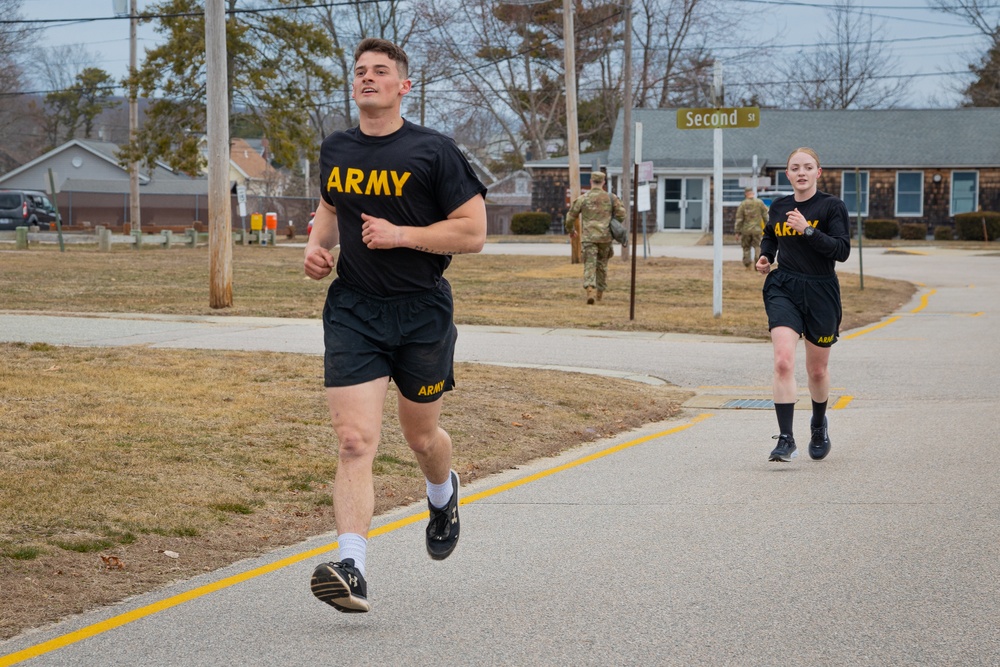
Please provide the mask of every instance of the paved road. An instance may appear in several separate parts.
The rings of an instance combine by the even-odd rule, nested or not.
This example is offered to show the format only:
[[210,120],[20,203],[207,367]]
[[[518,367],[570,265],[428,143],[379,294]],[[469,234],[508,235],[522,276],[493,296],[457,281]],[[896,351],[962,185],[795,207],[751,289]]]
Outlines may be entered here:
[[[931,249],[920,255],[865,251],[865,272],[922,283],[916,298],[878,326],[847,333],[833,351],[832,378],[839,409],[831,411],[832,456],[820,463],[802,456],[786,466],[766,463],[775,421],[770,411],[689,407],[681,417],[472,484],[464,490],[462,542],[450,560],[432,563],[423,553],[420,508],[405,508],[379,519],[369,552],[372,614],[342,616],[310,597],[307,577],[336,537],[329,534],[0,644],[0,664],[63,665],[427,665],[445,663],[471,665],[1000,665],[1000,508],[998,502],[1000,338],[995,332],[1000,312],[1000,258],[994,254]],[[682,336],[462,327],[458,357],[467,361],[587,367],[640,378],[660,378],[697,390],[703,400],[758,395],[769,383],[770,350],[767,344]],[[255,349],[268,347],[318,354],[321,339],[315,322],[217,318],[58,318],[0,313],[0,340],[42,340],[54,343]],[[711,257],[710,247],[661,249],[666,254]]]

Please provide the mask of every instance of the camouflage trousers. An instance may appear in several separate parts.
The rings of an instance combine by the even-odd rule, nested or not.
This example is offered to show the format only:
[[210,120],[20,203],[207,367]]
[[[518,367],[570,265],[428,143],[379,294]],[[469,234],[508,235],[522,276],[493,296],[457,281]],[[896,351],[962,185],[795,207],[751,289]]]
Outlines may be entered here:
[[[745,267],[750,267],[760,257],[760,246],[762,235],[761,233],[745,233],[741,235],[741,242],[743,254],[742,261]],[[751,257],[751,247],[753,250],[753,254]]]
[[607,289],[607,269],[608,261],[614,254],[612,243],[595,243],[583,242],[582,250],[584,269],[583,288],[593,287],[602,292]]

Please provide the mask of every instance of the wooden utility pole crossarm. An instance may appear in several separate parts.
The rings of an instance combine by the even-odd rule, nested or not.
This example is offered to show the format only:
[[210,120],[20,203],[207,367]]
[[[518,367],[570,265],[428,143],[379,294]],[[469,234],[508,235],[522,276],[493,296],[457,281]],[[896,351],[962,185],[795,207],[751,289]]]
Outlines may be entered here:
[[230,151],[228,117],[228,93],[224,0],[206,0],[205,21],[206,41],[207,90],[208,189],[210,266],[210,307],[223,308],[232,306],[232,252],[231,205],[229,189],[229,167]]

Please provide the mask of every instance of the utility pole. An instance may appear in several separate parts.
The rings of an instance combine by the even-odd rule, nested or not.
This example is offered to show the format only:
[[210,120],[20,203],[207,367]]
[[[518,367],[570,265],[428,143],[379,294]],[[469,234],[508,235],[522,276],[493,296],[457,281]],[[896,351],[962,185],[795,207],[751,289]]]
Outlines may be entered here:
[[231,199],[229,189],[229,165],[230,151],[228,113],[228,97],[226,35],[224,0],[206,0],[205,9],[207,86],[208,191],[210,266],[210,307],[215,308],[232,307],[232,244]]
[[[137,93],[135,79],[137,68],[137,27],[138,21],[137,0],[131,0],[129,13],[130,17],[130,76],[131,82],[129,90],[129,136],[130,144],[134,147],[138,128],[138,112]],[[132,233],[141,232],[141,216],[139,186],[139,162],[133,157],[129,164],[130,200],[130,220]],[[136,243],[135,248],[141,248],[141,243]]]
[[[581,194],[580,176],[576,79],[575,60],[575,37],[572,0],[563,0],[564,37],[565,87],[569,168],[570,202],[575,201]],[[574,225],[576,232],[572,239],[571,254],[571,263],[581,263],[581,228],[578,220]]]
[[[624,0],[623,7],[625,14],[624,57],[623,145],[622,172],[620,182],[620,190],[626,213],[625,221],[633,221],[632,210],[634,203],[631,197],[631,183],[633,167],[633,159],[631,145],[632,117],[632,56],[631,52],[632,32],[632,19],[631,0]],[[630,250],[626,245],[622,247],[622,259],[627,261]],[[630,224],[630,233],[634,239],[637,232],[635,224]]]

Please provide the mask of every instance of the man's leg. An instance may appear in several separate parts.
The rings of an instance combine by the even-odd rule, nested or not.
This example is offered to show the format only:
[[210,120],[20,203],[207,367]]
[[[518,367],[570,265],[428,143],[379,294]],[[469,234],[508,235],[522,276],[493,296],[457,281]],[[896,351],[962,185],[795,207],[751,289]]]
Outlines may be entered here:
[[613,254],[613,245],[610,243],[598,245],[598,254],[596,268],[596,275],[595,280],[597,292],[596,297],[599,302],[602,298],[607,288],[607,269],[609,260]]
[[751,259],[751,267],[760,256],[760,247],[762,235],[758,233],[751,234],[751,244],[753,251]]
[[741,234],[742,261],[745,268],[751,268],[752,263],[751,259],[750,250],[752,246],[753,239],[752,235],[744,233],[745,234]]
[[451,466],[452,442],[448,433],[438,425],[443,401],[442,397],[430,403],[419,403],[411,401],[399,394],[398,398],[399,410],[399,418],[403,436],[414,453],[420,468],[427,480],[434,484],[445,483],[449,477]]
[[772,328],[771,334],[774,357],[772,387],[775,410],[779,428],[778,444],[769,456],[772,461],[790,461],[795,455],[796,448],[793,435],[794,406],[796,399],[796,384],[794,370],[796,345],[800,335],[793,329],[781,326]]
[[596,277],[598,258],[598,254],[597,245],[593,243],[582,243],[583,265],[583,285],[587,294],[587,304],[594,304],[596,282]]
[[338,464],[334,482],[334,512],[339,542],[339,561],[318,565],[313,574],[310,587],[316,597],[345,613],[369,612],[365,574],[367,536],[374,510],[374,492],[372,468],[380,437],[383,407],[389,379],[384,377],[360,385],[327,388],[328,404],[334,429],[338,440]]
[[429,513],[430,517],[426,532],[426,545],[429,555],[436,560],[442,560],[451,554],[457,543],[460,531],[458,512],[459,494],[457,474],[451,470],[452,444],[450,436],[439,424],[439,420],[443,398],[427,403],[412,402],[399,393],[399,418],[403,435],[414,454],[427,482]]
[[383,409],[389,378],[385,377],[358,385],[346,387],[331,387],[327,389],[328,403],[333,424],[338,440],[338,464],[334,484],[334,511],[338,534],[351,533],[367,536],[374,510],[374,492],[372,468],[380,437]]

